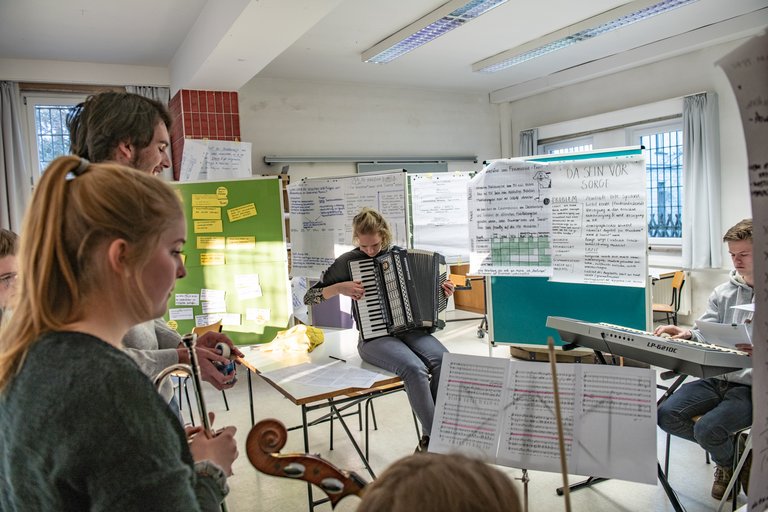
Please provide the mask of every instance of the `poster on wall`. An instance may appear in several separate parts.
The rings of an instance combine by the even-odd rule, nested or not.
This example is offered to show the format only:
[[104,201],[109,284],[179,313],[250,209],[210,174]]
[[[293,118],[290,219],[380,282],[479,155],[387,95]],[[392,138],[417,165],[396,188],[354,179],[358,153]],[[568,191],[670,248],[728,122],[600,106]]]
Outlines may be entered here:
[[170,300],[166,320],[168,325],[183,335],[195,328],[222,322],[223,330],[236,344],[251,344],[271,341],[279,330],[285,329],[289,324],[293,308],[287,269],[287,255],[284,232],[281,183],[277,177],[236,180],[177,183],[172,184],[181,198],[187,223],[187,239],[184,249],[186,277],[177,281]]
[[468,192],[470,223],[470,272],[498,276],[529,277],[549,277],[550,281],[637,287],[645,287],[647,267],[646,246],[647,235],[646,212],[645,165],[642,156],[621,156],[562,161],[537,162],[532,160],[510,159],[493,161],[470,181]]
[[455,172],[453,173],[425,173],[408,175],[410,204],[410,223],[413,248],[441,253],[449,264],[460,264],[469,262],[469,235],[467,189],[470,178],[470,172]]
[[252,176],[251,163],[251,143],[234,141],[185,139],[179,178],[181,182],[246,178]]
[[550,221],[551,165],[509,159],[493,161],[469,181],[467,194],[469,214],[470,269],[472,273],[506,276],[550,276],[552,270],[550,236]]
[[394,244],[403,247],[407,245],[406,192],[406,173],[400,170],[391,173],[356,175],[347,177],[307,179],[287,186],[290,208],[291,254],[291,276],[318,278],[338,256],[352,249],[352,219],[364,207],[372,208],[380,212],[388,221],[392,230]]
[[551,223],[552,257],[552,281],[644,287],[647,279],[646,260],[647,233],[646,212],[646,174],[644,158],[607,158],[559,163],[557,172],[552,172]]

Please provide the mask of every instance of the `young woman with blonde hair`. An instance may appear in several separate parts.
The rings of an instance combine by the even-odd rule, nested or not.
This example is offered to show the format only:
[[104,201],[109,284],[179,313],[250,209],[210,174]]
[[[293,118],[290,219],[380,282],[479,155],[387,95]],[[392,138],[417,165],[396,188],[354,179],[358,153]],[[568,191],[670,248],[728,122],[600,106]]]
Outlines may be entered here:
[[[363,360],[392,372],[402,378],[410,404],[422,426],[422,436],[416,450],[420,452],[427,450],[432,425],[443,354],[448,351],[439,341],[424,329],[416,329],[396,335],[384,336],[366,341],[359,340],[358,351]],[[304,303],[308,305],[318,304],[337,295],[344,295],[359,301],[365,294],[363,283],[353,280],[349,267],[350,261],[376,257],[392,249],[392,235],[388,222],[378,211],[364,207],[353,219],[352,238],[356,248],[338,257],[323,275],[321,280],[305,294]],[[449,297],[454,291],[454,284],[447,280],[443,285],[444,294]]]
[[226,477],[237,454],[233,426],[210,439],[200,433],[188,437],[151,382],[121,349],[121,339],[132,325],[162,316],[176,280],[186,274],[180,255],[187,231],[177,195],[162,181],[135,170],[112,164],[92,164],[78,157],[60,157],[49,165],[36,189],[25,219],[19,257],[19,286],[13,314],[0,333],[0,482],[0,510],[112,510],[217,510],[227,490]]

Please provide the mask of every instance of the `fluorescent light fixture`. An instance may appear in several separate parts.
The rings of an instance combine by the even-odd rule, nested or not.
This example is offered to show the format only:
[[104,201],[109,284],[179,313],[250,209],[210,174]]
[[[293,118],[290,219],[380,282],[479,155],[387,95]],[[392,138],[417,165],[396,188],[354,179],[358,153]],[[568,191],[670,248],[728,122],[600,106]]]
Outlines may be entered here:
[[692,3],[699,0],[643,0],[629,3],[547,35],[540,39],[501,53],[473,64],[472,69],[479,72],[490,73],[497,72],[550,53],[629,25]]
[[388,37],[361,54],[363,62],[380,63],[386,63],[409,52],[414,49],[433,40],[496,7],[509,0],[452,0],[435,10]]

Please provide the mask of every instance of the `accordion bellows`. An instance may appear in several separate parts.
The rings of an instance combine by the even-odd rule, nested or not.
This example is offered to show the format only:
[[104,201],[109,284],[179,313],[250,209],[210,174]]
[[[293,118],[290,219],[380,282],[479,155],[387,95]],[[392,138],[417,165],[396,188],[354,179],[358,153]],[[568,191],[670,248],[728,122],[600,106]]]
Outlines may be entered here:
[[447,302],[442,286],[447,277],[445,258],[436,252],[394,248],[388,252],[375,258],[357,260],[349,262],[352,279],[362,281],[365,291],[364,297],[358,301],[353,301],[353,312],[357,326],[363,340],[367,341],[382,336],[395,335],[415,329],[426,329],[431,332],[444,327]]

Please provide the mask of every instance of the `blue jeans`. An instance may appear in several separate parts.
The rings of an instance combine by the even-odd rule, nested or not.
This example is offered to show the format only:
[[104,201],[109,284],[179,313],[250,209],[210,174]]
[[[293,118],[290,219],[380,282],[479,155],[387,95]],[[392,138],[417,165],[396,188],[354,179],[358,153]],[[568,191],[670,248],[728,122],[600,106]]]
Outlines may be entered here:
[[435,338],[421,329],[401,334],[397,337],[387,336],[365,342],[361,340],[358,344],[358,352],[363,360],[398,375],[402,379],[411,406],[421,424],[423,435],[429,435],[431,431],[443,354],[449,351]]
[[[752,425],[752,411],[751,386],[733,383],[713,378],[708,378],[683,385],[658,407],[658,426],[667,433],[698,443],[709,453],[717,465],[731,467],[733,463],[734,453],[733,435],[738,431]],[[696,416],[702,416],[696,423],[691,419]]]

